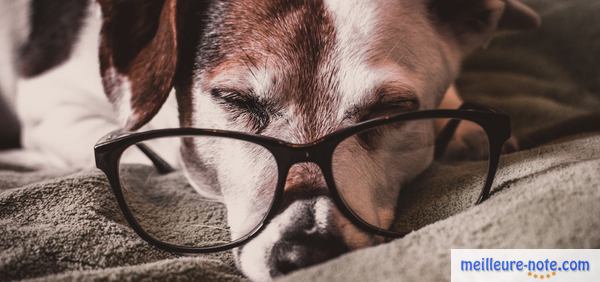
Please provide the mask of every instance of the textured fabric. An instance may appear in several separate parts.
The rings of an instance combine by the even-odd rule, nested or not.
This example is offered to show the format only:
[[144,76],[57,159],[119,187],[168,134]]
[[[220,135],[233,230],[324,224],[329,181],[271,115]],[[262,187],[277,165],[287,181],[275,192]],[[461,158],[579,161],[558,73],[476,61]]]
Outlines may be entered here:
[[[321,265],[292,274],[281,281],[450,281],[450,249],[455,248],[600,248],[600,204],[600,134],[570,142],[562,143],[504,157],[505,167],[499,173],[492,198],[480,205],[458,213],[455,208],[466,204],[459,202],[449,203],[445,206],[432,207],[433,212],[422,218],[422,225],[429,224],[401,239],[372,248],[357,251]],[[472,191],[436,191],[435,183],[444,179],[434,179],[429,181],[432,185],[430,189],[420,192],[412,197],[428,197],[444,194],[457,201],[463,195],[477,192]],[[454,216],[438,220],[457,212]]]
[[[61,274],[53,278],[63,279],[100,277],[119,280],[123,278],[166,277],[172,278],[183,277],[191,279],[203,277],[212,280],[238,280],[243,279],[235,268],[229,252],[203,256],[182,258],[165,252],[159,251],[140,239],[127,224],[117,205],[105,176],[99,171],[88,171],[71,173],[18,171],[19,170],[1,170],[0,178],[0,280],[42,277],[46,279],[48,275]],[[170,176],[174,185],[184,176],[178,173]]]

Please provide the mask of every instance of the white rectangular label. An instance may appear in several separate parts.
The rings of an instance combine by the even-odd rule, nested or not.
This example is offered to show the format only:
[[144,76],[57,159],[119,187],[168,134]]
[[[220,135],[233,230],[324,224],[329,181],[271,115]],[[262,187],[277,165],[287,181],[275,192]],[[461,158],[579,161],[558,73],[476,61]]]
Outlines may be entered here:
[[524,281],[532,282],[547,281],[551,282],[568,281],[600,281],[600,249],[451,249],[451,282],[482,281],[490,282],[499,281]]

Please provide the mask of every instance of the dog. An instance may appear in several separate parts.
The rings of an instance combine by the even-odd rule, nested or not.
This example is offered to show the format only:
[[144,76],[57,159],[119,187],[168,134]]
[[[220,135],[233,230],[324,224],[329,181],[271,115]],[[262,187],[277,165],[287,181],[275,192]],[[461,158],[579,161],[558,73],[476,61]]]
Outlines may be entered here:
[[[69,16],[86,23],[82,31],[67,27],[68,38],[62,44],[75,50],[70,60],[63,50],[54,60],[20,60],[20,76],[30,77],[55,67],[63,61],[67,63],[42,76],[19,84],[20,95],[30,95],[30,102],[23,102],[25,146],[51,156],[56,166],[92,165],[91,147],[101,135],[118,128],[131,131],[165,127],[215,128],[263,134],[295,143],[308,143],[336,130],[360,121],[359,112],[369,111],[368,102],[381,95],[379,102],[404,107],[407,111],[457,107],[462,103],[453,85],[464,58],[474,50],[486,46],[497,32],[535,28],[541,21],[533,10],[517,0],[218,0],[211,1],[177,0],[98,0],[96,5],[65,4]],[[238,267],[252,280],[265,281],[336,257],[346,252],[380,243],[381,239],[361,231],[342,216],[325,192],[326,187],[319,170],[308,163],[291,168],[285,190],[290,195],[300,191],[303,197],[293,198],[258,236],[233,251]],[[247,229],[245,217],[254,212],[251,206],[238,203],[260,202],[261,193],[244,193],[249,189],[260,191],[265,182],[241,183],[233,174],[198,192],[224,201],[233,234]],[[192,146],[183,145],[181,166],[193,186],[204,180],[206,171],[226,175],[227,158],[214,159],[208,164]],[[391,197],[384,209],[374,202],[364,208],[377,216],[385,227],[392,223],[397,198]],[[473,129],[460,128],[453,142],[456,148],[465,147]],[[417,174],[429,165],[431,158],[419,158],[408,174]],[[239,162],[251,162],[257,157],[241,148],[234,148]],[[65,75],[78,87],[56,89],[57,80]],[[219,143],[207,144],[209,150],[219,150]],[[394,196],[402,187],[388,187]],[[39,103],[41,98],[56,106]],[[35,53],[35,45],[30,45],[29,52]],[[302,230],[317,230],[309,235]],[[369,158],[374,164],[380,160]]]

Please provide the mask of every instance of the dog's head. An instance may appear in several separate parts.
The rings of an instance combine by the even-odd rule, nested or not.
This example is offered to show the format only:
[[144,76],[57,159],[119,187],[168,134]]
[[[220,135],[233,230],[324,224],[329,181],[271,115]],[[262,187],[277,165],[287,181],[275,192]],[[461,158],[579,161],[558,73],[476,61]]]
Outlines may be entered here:
[[[435,108],[458,73],[462,58],[471,51],[487,43],[498,29],[521,29],[535,27],[540,21],[534,12],[516,0],[376,0],[243,0],[221,1],[144,0],[134,1],[98,0],[102,7],[104,21],[101,48],[101,69],[107,95],[124,117],[124,126],[134,131],[155,116],[173,87],[177,90],[181,126],[187,127],[214,128],[259,133],[295,143],[307,143],[367,117],[382,103],[410,110]],[[358,229],[336,209],[329,197],[320,170],[307,163],[292,167],[286,182],[286,203],[264,231],[248,243],[234,251],[241,269],[252,279],[263,280],[335,257],[345,251],[371,245],[381,240]],[[200,192],[222,199],[227,207],[230,227],[234,236],[252,227],[257,207],[274,182],[268,169],[276,169],[262,164],[263,156],[252,150],[228,147],[235,155],[234,160],[224,153],[207,161],[195,148],[198,144],[183,144],[184,166],[191,182],[200,182],[209,172],[217,181],[212,190]],[[360,158],[374,170],[364,172],[364,178],[391,177],[390,183],[402,183],[425,169],[432,160],[431,151],[410,159],[387,163],[397,175],[375,171],[383,160],[364,151],[346,158]],[[387,200],[363,204],[365,212],[378,219],[380,226],[390,226],[393,219],[399,186],[387,187]],[[203,150],[222,150],[222,143],[203,144]],[[243,165],[263,168],[248,177]],[[406,132],[404,139],[415,138],[414,132]],[[431,138],[432,134],[423,133],[423,138]]]

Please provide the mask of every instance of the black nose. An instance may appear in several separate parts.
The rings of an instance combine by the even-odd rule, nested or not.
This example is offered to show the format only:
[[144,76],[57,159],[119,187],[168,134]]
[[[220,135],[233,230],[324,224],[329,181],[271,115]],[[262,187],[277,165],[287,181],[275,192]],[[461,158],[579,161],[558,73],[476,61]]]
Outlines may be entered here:
[[273,247],[271,255],[271,274],[273,277],[287,274],[296,270],[317,264],[336,257],[348,251],[347,247],[343,242],[341,238],[334,236],[313,234],[302,236],[298,236],[278,241]]
[[294,216],[292,217],[291,224],[285,228],[281,234],[281,238],[275,243],[271,251],[269,262],[272,277],[287,274],[298,269],[317,264],[328,260],[338,256],[348,251],[348,247],[340,236],[338,231],[331,220],[324,222],[315,218],[314,200],[302,200],[295,203],[293,210]]

